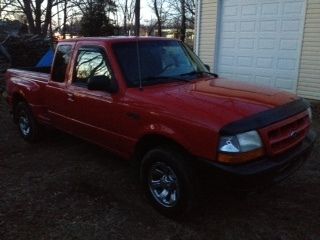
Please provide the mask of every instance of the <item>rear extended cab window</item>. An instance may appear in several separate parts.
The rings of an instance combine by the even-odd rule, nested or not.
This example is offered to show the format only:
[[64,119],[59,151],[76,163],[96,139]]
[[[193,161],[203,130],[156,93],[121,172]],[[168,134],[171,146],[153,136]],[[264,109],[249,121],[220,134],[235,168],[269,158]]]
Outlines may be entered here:
[[52,78],[51,80],[55,82],[60,82],[60,83],[64,82],[67,69],[68,66],[71,58],[72,49],[72,45],[58,45],[56,52],[54,61],[53,66],[52,74]]

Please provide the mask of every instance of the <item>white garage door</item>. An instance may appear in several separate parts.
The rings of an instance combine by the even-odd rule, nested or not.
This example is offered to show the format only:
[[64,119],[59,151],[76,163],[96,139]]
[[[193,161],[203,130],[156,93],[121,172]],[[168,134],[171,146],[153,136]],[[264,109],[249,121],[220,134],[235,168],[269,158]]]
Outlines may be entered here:
[[305,6],[304,0],[297,0],[293,1],[285,0],[221,0],[221,13],[219,39],[217,49],[217,71],[222,77],[271,86],[294,92],[296,91],[301,47],[304,22]]

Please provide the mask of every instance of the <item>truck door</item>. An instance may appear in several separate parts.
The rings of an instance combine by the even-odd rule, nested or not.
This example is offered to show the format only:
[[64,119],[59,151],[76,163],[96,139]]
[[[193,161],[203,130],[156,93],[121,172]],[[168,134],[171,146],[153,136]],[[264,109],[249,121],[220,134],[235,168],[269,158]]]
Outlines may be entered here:
[[53,63],[53,67],[51,77],[46,89],[46,102],[48,109],[48,113],[53,125],[54,126],[68,132],[72,132],[72,122],[70,118],[71,116],[69,111],[70,109],[69,96],[66,88],[68,80],[70,75],[68,69],[69,71],[69,65],[72,53],[73,43],[63,43],[57,47]]
[[102,47],[92,46],[85,46],[78,49],[73,68],[73,77],[68,87],[69,99],[68,110],[72,120],[74,134],[108,148],[114,151],[117,149],[118,141],[119,136],[114,131],[117,126],[117,118],[120,115],[121,107],[117,106],[117,95],[106,91],[88,89],[88,80],[94,76],[105,76],[112,81],[112,84],[117,84],[113,76],[106,57],[105,51]]

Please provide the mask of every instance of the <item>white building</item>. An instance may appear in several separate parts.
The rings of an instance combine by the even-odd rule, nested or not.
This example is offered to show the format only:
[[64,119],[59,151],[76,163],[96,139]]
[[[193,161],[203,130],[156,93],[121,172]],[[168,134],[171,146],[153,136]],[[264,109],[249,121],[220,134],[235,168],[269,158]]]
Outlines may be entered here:
[[271,86],[297,93],[301,96],[311,99],[320,99],[320,0],[202,0],[198,0],[195,47],[196,52],[204,62],[210,65],[213,71],[224,77],[232,79]]

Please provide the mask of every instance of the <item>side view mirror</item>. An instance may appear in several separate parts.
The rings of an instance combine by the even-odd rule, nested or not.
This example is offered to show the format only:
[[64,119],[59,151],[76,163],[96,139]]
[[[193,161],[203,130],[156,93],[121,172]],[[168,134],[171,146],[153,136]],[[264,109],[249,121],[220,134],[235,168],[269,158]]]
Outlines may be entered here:
[[89,78],[88,83],[88,89],[91,90],[97,90],[111,92],[115,92],[116,89],[115,88],[112,83],[110,78],[104,75],[100,75],[96,76],[93,76]]
[[210,66],[208,64],[204,64],[204,65],[207,69],[209,73],[210,71]]

